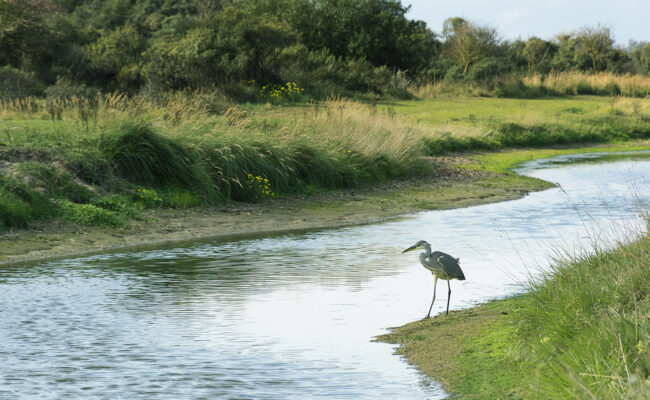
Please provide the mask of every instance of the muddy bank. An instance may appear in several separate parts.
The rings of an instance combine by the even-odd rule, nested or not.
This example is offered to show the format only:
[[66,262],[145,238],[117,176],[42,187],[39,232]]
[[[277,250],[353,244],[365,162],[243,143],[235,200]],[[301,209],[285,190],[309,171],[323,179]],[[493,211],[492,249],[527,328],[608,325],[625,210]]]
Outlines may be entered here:
[[259,203],[232,203],[219,207],[185,209],[181,210],[165,209],[145,211],[143,221],[133,221],[125,228],[108,228],[77,225],[60,221],[40,224],[29,229],[0,234],[0,263],[4,263],[67,256],[118,248],[201,238],[222,237],[241,234],[289,231],[303,229],[313,229],[375,222],[418,211],[460,207],[519,198],[531,191],[547,188],[550,184],[533,179],[516,176],[464,170],[456,167],[463,160],[453,159],[431,160],[436,173],[424,179],[388,183],[365,189],[349,191],[335,191],[309,196],[273,200]]

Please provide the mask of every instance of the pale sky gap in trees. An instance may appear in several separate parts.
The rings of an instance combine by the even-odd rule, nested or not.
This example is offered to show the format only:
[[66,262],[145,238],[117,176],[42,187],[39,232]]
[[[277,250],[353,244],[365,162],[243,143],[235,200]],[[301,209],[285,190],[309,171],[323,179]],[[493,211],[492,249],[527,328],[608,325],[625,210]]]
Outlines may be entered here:
[[630,39],[638,41],[650,41],[650,0],[539,0],[535,1],[523,0],[401,0],[404,5],[412,4],[408,17],[413,19],[425,21],[434,32],[441,33],[444,19],[458,16],[474,22],[496,28],[502,39],[527,38],[531,36],[537,36],[544,39],[551,39],[559,33],[575,31],[585,26],[595,27],[599,23],[610,28],[617,44],[626,46]]

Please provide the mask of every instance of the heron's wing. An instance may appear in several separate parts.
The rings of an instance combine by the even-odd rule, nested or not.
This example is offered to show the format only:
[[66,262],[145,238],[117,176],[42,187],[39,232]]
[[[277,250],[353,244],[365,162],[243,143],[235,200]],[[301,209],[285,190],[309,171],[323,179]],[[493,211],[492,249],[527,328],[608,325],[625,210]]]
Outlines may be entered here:
[[450,278],[455,279],[464,280],[465,278],[462,270],[460,267],[458,258],[455,258],[450,255],[443,252],[436,251],[431,254],[430,258],[436,262],[439,266],[444,274]]

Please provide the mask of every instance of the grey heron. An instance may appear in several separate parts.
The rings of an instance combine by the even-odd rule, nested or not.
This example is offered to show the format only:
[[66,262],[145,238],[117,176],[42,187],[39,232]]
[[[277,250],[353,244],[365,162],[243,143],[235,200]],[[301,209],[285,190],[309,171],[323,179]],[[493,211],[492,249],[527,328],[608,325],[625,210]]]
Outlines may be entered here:
[[433,298],[427,316],[429,319],[432,307],[436,297],[436,288],[438,279],[448,280],[448,296],[446,313],[448,316],[449,305],[451,290],[449,281],[452,279],[465,280],[464,274],[459,265],[459,258],[455,258],[450,255],[443,252],[437,251],[432,252],[430,244],[425,241],[421,240],[401,253],[409,252],[418,249],[424,250],[419,256],[420,263],[433,274],[434,280],[434,287]]

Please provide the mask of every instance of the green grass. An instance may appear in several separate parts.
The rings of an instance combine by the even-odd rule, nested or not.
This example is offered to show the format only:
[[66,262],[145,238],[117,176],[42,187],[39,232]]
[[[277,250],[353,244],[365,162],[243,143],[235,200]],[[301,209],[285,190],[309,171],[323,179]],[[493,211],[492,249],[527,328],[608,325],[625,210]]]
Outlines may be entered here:
[[25,162],[18,165],[17,170],[23,178],[31,179],[31,186],[38,188],[47,193],[52,197],[65,198],[77,203],[86,203],[93,199],[95,196],[88,188],[79,184],[72,175],[71,173],[60,167],[50,164],[35,162]]
[[[544,399],[554,398],[601,399],[644,399],[650,396],[650,279],[650,239],[642,238],[635,242],[607,252],[597,251],[594,256],[558,261],[552,271],[531,283],[527,294],[450,314],[449,318],[441,317],[409,324],[379,339],[404,345],[398,350],[424,372],[441,381],[447,389],[464,399],[503,398]],[[446,369],[441,360],[448,360]]]
[[406,101],[380,106],[383,111],[421,129],[430,130],[430,134],[423,136],[424,152],[430,155],[439,155],[451,152],[463,152],[479,150],[495,150],[520,147],[542,147],[588,143],[618,143],[631,140],[644,140],[650,138],[650,101],[637,99],[621,99],[583,96],[579,97],[538,99],[534,100],[479,98],[441,98],[413,101]]
[[481,153],[471,155],[471,162],[460,166],[462,168],[492,172],[502,174],[514,174],[512,170],[524,162],[539,159],[549,158],[562,155],[601,152],[623,152],[642,151],[650,149],[650,143],[646,144],[628,143],[630,144],[609,145],[597,147],[581,147],[546,149],[512,149],[495,152]]
[[[650,103],[648,99],[625,99],[613,101],[600,97],[576,97],[532,100],[465,98],[442,98],[373,106],[343,99],[332,99],[322,103],[281,106],[247,104],[229,108],[223,115],[216,115],[201,101],[189,95],[174,97],[162,104],[144,98],[109,95],[99,99],[93,112],[81,115],[74,99],[59,104],[62,118],[52,120],[43,99],[27,99],[19,104],[2,103],[0,109],[0,151],[21,153],[16,163],[28,163],[19,168],[31,184],[43,189],[46,197],[67,200],[80,204],[94,204],[104,196],[119,195],[132,196],[139,187],[157,192],[161,201],[149,205],[135,198],[132,206],[143,208],[213,205],[233,200],[256,201],[272,197],[321,192],[325,190],[356,188],[388,181],[434,174],[425,157],[459,152],[494,151],[523,147],[544,147],[582,143],[629,143],[650,139],[650,124],[647,119]],[[477,156],[476,163],[465,167],[502,172],[496,166],[508,163],[499,157]],[[251,184],[249,176],[260,177],[266,185],[263,191]]]

